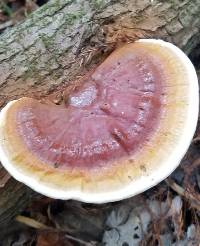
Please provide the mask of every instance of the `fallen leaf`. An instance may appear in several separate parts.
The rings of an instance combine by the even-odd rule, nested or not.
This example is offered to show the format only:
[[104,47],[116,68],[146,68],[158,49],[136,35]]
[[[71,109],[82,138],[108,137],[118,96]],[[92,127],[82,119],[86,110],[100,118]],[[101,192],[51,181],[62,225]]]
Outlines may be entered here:
[[40,232],[37,238],[37,242],[36,246],[73,246],[73,244],[67,240],[66,239],[63,235],[64,234],[49,232],[42,232],[41,234]]

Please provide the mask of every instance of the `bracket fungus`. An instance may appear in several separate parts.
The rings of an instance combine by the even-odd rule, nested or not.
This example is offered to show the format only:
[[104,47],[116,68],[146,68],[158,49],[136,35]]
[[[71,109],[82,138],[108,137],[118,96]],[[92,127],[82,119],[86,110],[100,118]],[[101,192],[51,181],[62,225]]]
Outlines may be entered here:
[[0,114],[0,159],[3,165],[13,177],[29,186],[36,191],[53,198],[64,199],[75,199],[87,202],[100,203],[124,199],[144,191],[160,182],[165,178],[177,167],[188,148],[195,131],[198,115],[198,83],[195,70],[191,62],[181,50],[172,44],[159,40],[141,40],[127,44],[113,52],[101,65],[83,79],[81,85],[69,92],[67,103],[63,105],[49,105],[30,98],[23,98],[8,103],[2,110]]

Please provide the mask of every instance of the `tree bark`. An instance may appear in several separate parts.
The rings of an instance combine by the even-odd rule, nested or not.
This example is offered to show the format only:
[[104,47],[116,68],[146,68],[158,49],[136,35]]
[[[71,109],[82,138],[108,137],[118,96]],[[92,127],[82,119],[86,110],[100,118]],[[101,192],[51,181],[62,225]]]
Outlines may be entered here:
[[[0,36],[0,107],[4,106],[10,100],[24,96],[29,96],[37,98],[42,98],[60,90],[72,83],[80,76],[97,63],[101,62],[104,57],[117,46],[124,42],[133,41],[139,38],[161,38],[174,43],[181,48],[189,55],[200,42],[200,1],[196,0],[174,0],[162,1],[157,0],[151,1],[145,0],[141,1],[137,0],[52,0],[36,11],[27,18],[25,22],[18,25],[11,29],[9,29]],[[0,226],[4,225],[10,221],[19,211],[25,207],[29,201],[31,190],[25,186],[9,177],[7,173],[0,166],[0,175],[1,179],[0,184]]]

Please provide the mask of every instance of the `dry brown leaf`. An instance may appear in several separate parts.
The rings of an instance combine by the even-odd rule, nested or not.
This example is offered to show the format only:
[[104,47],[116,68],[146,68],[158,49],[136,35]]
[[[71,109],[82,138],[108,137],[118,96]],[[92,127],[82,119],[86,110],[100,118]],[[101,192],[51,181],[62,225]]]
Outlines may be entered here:
[[65,239],[64,236],[59,233],[47,232],[42,232],[44,233],[40,233],[37,238],[37,242],[36,246],[73,246],[73,244]]

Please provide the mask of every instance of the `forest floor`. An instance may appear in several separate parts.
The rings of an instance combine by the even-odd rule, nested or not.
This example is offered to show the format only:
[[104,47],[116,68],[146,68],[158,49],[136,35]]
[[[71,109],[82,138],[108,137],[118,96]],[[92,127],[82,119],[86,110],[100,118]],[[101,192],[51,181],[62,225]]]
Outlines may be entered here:
[[[155,187],[135,197],[118,202],[99,205],[86,204],[75,201],[61,201],[39,196],[23,211],[17,216],[13,225],[13,229],[1,243],[0,241],[0,246],[23,246],[27,245],[46,246],[98,245],[117,246],[158,245],[169,246],[173,245],[188,246],[196,246],[200,245],[200,124],[198,124],[196,133],[190,147],[181,164],[171,176]],[[49,0],[0,0],[0,34],[8,28],[22,21],[33,11]],[[191,54],[190,57],[197,69],[198,74],[200,75],[200,58],[195,54]]]

